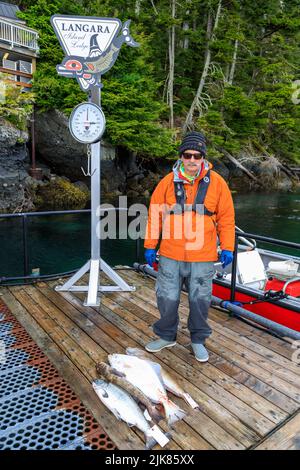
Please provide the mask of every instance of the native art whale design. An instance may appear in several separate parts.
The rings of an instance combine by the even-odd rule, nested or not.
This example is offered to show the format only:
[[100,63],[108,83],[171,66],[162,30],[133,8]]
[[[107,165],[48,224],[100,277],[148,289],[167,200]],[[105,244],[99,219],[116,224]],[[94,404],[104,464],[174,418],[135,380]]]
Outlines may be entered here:
[[56,69],[59,75],[67,77],[75,77],[78,81],[82,89],[85,91],[94,86],[102,87],[101,80],[101,76],[109,70],[114,64],[119,54],[121,46],[125,42],[128,46],[137,47],[140,45],[134,40],[130,34],[129,28],[131,20],[127,20],[123,25],[120,35],[116,36],[108,48],[103,52],[100,48],[97,41],[98,33],[90,37],[90,48],[88,58],[77,56],[69,56],[65,57],[60,65],[57,65]]

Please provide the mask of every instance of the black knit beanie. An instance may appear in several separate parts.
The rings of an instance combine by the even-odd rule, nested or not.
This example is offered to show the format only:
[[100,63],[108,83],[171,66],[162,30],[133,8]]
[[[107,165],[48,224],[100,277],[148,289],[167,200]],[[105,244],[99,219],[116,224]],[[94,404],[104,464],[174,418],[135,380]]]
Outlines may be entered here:
[[204,135],[199,132],[193,131],[188,133],[184,136],[184,137],[181,144],[178,149],[180,155],[187,150],[193,150],[198,151],[203,154],[204,157],[206,154],[206,141]]

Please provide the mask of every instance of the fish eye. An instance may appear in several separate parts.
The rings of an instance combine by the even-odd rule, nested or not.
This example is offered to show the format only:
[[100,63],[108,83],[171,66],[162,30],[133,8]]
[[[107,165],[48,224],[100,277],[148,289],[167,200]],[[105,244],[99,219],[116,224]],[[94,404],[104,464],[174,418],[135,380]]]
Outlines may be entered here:
[[65,63],[65,67],[69,70],[71,70],[80,71],[82,69],[82,65],[79,61],[75,60],[71,59],[73,60],[69,60]]

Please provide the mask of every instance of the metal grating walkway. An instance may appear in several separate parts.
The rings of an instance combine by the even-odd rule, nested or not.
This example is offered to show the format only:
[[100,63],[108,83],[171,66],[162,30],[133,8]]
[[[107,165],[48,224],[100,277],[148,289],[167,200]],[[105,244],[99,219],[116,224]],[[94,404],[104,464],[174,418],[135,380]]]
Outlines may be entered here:
[[0,450],[35,450],[50,449],[73,450],[98,450],[115,449],[115,446],[93,417],[80,401],[46,356],[12,314],[4,303],[0,301]]

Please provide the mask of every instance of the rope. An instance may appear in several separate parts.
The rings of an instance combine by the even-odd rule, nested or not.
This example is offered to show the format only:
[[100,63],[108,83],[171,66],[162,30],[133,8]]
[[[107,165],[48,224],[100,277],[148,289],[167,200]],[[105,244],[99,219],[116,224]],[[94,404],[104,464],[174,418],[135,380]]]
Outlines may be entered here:
[[238,306],[243,305],[252,305],[254,304],[268,302],[269,300],[276,301],[284,299],[288,297],[288,295],[281,290],[279,291],[272,291],[270,290],[265,292],[263,296],[265,298],[251,301],[236,301],[230,302],[232,301],[226,300],[221,302],[221,306],[225,306],[223,307],[226,308],[225,304],[230,303]]

